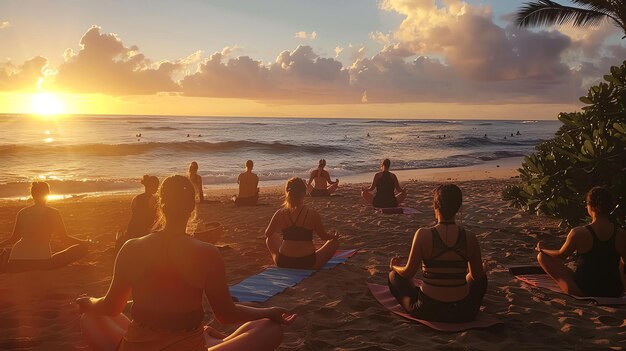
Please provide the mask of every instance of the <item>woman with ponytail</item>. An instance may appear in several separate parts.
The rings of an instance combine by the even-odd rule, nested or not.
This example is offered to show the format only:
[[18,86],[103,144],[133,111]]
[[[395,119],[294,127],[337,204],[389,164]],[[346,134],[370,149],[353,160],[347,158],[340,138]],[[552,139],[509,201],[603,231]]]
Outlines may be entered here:
[[[274,307],[258,308],[234,304],[229,292],[224,263],[217,248],[212,245],[195,239],[186,233],[187,224],[195,209],[195,189],[189,179],[183,176],[171,176],[164,180],[159,190],[160,230],[145,236],[127,241],[122,247],[116,259],[112,281],[106,296],[99,298],[80,297],[77,301],[82,315],[81,326],[89,345],[95,350],[187,350],[191,351],[222,350],[274,350],[282,340],[282,324],[290,324],[296,316],[283,309]],[[209,327],[204,327],[203,294],[207,298],[216,319],[223,324],[245,323],[229,337]],[[134,301],[128,318],[122,313],[131,294]]]
[[[320,269],[334,255],[338,248],[338,233],[330,234],[326,232],[319,214],[314,210],[304,205],[304,201],[307,191],[307,184],[300,178],[295,177],[288,180],[285,189],[285,201],[283,207],[276,212],[270,222],[265,232],[266,236],[266,243],[273,260],[277,266],[286,268],[309,269]],[[322,239],[327,241],[322,247],[316,250],[313,241],[313,231]]]
[[[17,272],[36,270],[50,270],[60,268],[80,259],[88,253],[88,242],[68,235],[62,217],[58,210],[47,205],[48,197],[51,191],[47,182],[33,182],[31,186],[31,194],[34,204],[23,209],[18,212],[12,236],[6,240],[0,243],[0,247],[13,245],[11,250],[0,251],[0,271]],[[71,246],[62,251],[52,254],[50,245],[50,241],[53,235],[59,236],[63,241]]]
[[[613,200],[611,194],[605,187],[594,187],[587,193],[586,200],[587,211],[591,219],[591,224],[574,228],[569,233],[565,242],[559,250],[553,250],[545,249],[541,242],[537,242],[536,251],[538,252],[537,259],[543,270],[553,278],[564,292],[578,296],[620,297],[626,289],[623,283],[623,266],[626,259],[626,232],[611,221],[610,215],[614,208]],[[562,262],[575,252],[577,253],[577,260],[576,269],[573,271]]]

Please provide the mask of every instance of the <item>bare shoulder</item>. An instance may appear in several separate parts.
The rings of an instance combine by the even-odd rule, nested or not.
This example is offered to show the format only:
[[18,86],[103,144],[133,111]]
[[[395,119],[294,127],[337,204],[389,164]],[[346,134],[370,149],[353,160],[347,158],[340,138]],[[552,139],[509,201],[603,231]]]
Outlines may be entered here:
[[572,228],[568,234],[570,236],[573,238],[576,237],[578,237],[583,234],[589,233],[589,230],[584,226],[580,226]]
[[423,240],[431,237],[431,228],[427,227],[421,227],[416,231],[415,235],[418,240]]

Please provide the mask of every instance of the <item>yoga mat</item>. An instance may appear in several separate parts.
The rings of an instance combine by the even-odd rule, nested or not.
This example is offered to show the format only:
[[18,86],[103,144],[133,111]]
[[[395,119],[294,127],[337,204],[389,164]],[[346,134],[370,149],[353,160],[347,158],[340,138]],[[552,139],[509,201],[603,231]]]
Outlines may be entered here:
[[[404,310],[404,308],[399,305],[396,299],[391,293],[388,286],[376,284],[368,283],[368,287],[373,295],[380,304],[387,309],[392,312],[407,319],[417,322],[438,331],[447,332],[458,332],[471,329],[486,328],[503,323],[503,322],[494,317],[482,312],[479,312],[475,320],[471,322],[458,323],[438,322],[423,320],[414,317]],[[415,279],[414,281],[417,286],[422,284],[421,280]]]
[[416,209],[408,207],[394,207],[392,208],[374,208],[378,211],[384,214],[405,214],[407,215],[420,213]]
[[626,305],[626,295],[619,297],[596,297],[576,296],[569,294],[567,294],[560,288],[555,280],[543,271],[542,267],[530,266],[515,266],[508,268],[510,273],[517,279],[535,287],[549,290],[558,293],[567,295],[579,300],[583,300],[592,301],[599,305]]
[[[231,296],[239,302],[263,302],[285,290],[287,288],[294,286],[306,278],[313,274],[316,270],[295,269],[283,268],[275,267],[269,267],[263,271],[255,275],[249,277],[237,284],[230,287]],[[330,259],[321,270],[328,270],[344,262],[355,254],[357,250],[339,250],[335,253],[334,257]]]

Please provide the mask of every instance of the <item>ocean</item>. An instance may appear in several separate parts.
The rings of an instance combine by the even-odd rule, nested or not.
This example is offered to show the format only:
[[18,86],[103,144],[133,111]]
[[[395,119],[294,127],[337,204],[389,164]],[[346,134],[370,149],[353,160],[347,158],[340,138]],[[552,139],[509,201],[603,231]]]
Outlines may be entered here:
[[562,123],[555,121],[451,120],[404,120],[214,117],[134,116],[62,116],[50,118],[20,115],[1,115],[0,124],[0,198],[27,197],[29,183],[35,180],[48,180],[55,194],[78,194],[133,190],[141,187],[138,181],[144,173],[163,177],[174,174],[186,174],[190,161],[197,161],[204,184],[210,186],[233,184],[248,158],[255,162],[255,171],[264,183],[283,181],[294,175],[306,177],[322,157],[327,160],[327,168],[333,178],[377,171],[382,158],[392,159],[392,169],[447,168],[478,164],[487,161],[526,155],[541,141],[551,138]]

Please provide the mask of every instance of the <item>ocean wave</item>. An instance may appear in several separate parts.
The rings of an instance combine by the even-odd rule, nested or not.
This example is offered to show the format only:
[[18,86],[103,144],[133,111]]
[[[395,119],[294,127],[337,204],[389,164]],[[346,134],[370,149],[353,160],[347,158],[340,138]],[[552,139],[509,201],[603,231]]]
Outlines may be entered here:
[[448,144],[449,146],[461,148],[467,148],[483,146],[503,145],[512,146],[533,146],[538,144],[544,140],[538,139],[515,139],[514,137],[505,139],[499,139],[480,137],[463,137],[465,138],[452,140]]
[[166,126],[161,126],[155,127],[150,126],[146,127],[141,127],[137,129],[144,130],[155,130],[157,131],[162,130],[160,131],[167,130],[179,130],[178,128]]
[[74,154],[108,156],[121,156],[138,155],[156,151],[177,153],[182,152],[229,152],[246,150],[276,153],[306,153],[313,154],[330,153],[344,151],[343,147],[317,144],[307,144],[301,145],[277,142],[258,142],[241,140],[237,141],[214,142],[216,143],[194,141],[178,142],[139,142],[130,144],[83,144],[58,146],[42,145],[6,145],[0,146],[0,157],[23,154],[38,154],[42,155],[55,154]]

